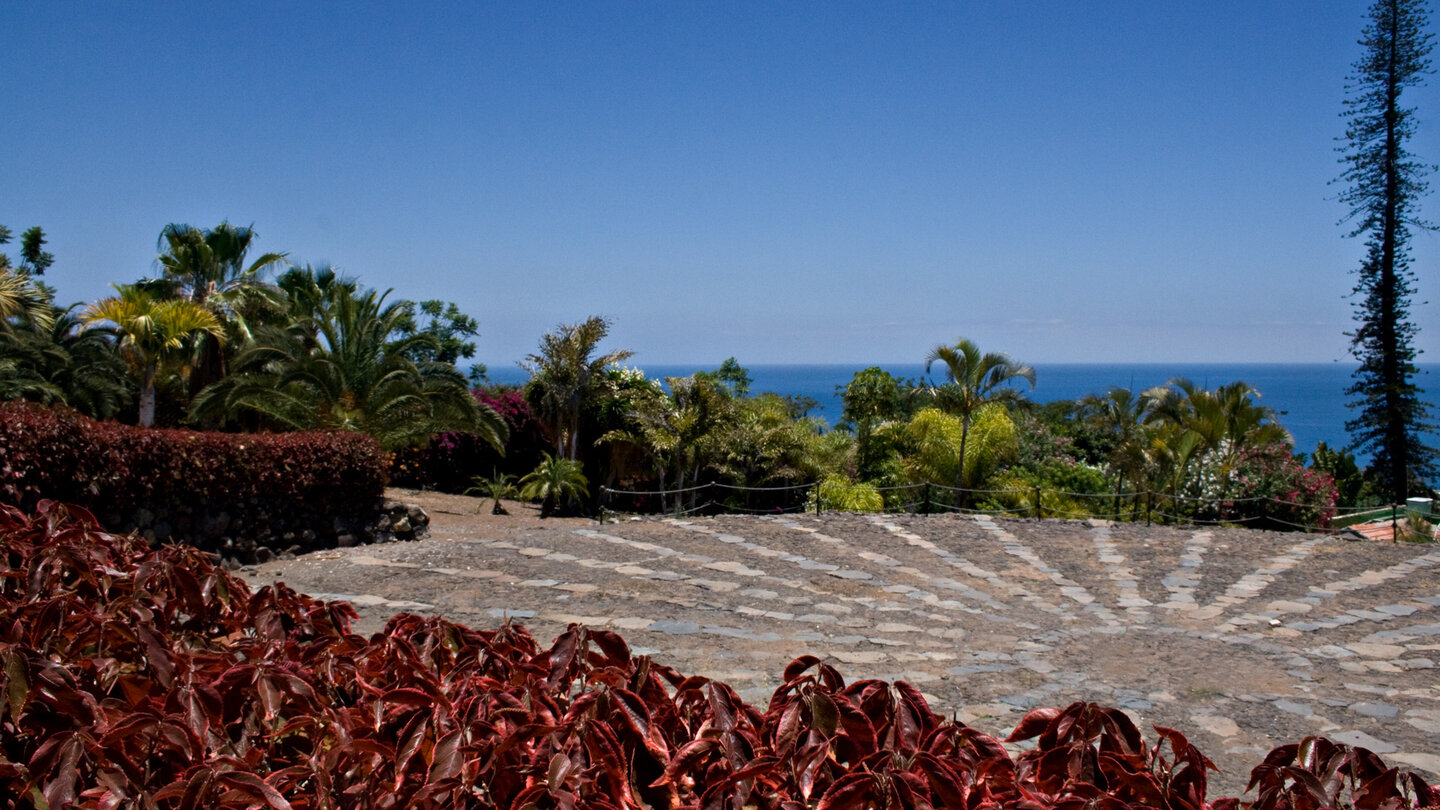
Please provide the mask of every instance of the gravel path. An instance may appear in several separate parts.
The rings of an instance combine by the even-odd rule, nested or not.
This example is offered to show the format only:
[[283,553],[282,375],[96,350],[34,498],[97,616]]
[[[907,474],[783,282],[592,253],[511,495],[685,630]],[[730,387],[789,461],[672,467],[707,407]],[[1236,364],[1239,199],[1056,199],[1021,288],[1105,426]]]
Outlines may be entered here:
[[395,490],[391,496],[422,505],[432,514],[431,537],[421,542],[336,549],[246,570],[251,585],[281,580],[304,593],[348,600],[362,613],[361,633],[377,630],[397,611],[437,614],[468,625],[487,628],[511,617],[546,643],[572,621],[617,630],[638,650],[684,672],[727,680],[750,702],[765,705],[786,663],[803,652],[825,656],[848,678],[905,679],[923,690],[936,710],[1001,737],[1031,708],[1091,700],[1126,709],[1140,724],[1179,728],[1221,767],[1210,795],[1240,795],[1251,769],[1274,746],[1316,734],[1367,748],[1440,781],[1440,547],[1354,543],[1318,535],[1050,520],[993,519],[967,516],[847,515],[626,520],[617,523],[539,518],[528,505],[507,503],[511,516],[475,515],[478,499]]

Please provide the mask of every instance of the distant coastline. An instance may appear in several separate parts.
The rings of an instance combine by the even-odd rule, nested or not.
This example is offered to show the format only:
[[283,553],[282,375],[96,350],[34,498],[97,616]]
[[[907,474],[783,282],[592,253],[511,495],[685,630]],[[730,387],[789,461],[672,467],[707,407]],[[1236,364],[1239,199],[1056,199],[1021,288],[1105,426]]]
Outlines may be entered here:
[[[1039,364],[1034,364],[1038,385],[1026,395],[1038,402],[1072,400],[1090,393],[1101,393],[1113,386],[1139,390],[1164,383],[1172,377],[1184,377],[1208,389],[1241,379],[1262,393],[1261,403],[1278,411],[1280,423],[1294,435],[1297,451],[1311,453],[1319,440],[1338,448],[1349,442],[1343,424],[1352,417],[1344,391],[1351,381],[1352,364],[1339,363],[1109,363]],[[832,424],[838,421],[844,406],[835,388],[846,384],[865,364],[744,364],[752,378],[752,391],[811,397],[819,404],[814,414]],[[714,368],[717,364],[658,364],[638,366],[650,377],[686,376],[698,370]],[[1432,407],[1440,393],[1440,363],[1422,363],[1418,381]],[[494,384],[520,384],[529,377],[522,369],[512,366],[490,368],[489,377]],[[922,379],[924,363],[876,364],[898,378]],[[1430,434],[1431,444],[1440,444],[1440,434]]]

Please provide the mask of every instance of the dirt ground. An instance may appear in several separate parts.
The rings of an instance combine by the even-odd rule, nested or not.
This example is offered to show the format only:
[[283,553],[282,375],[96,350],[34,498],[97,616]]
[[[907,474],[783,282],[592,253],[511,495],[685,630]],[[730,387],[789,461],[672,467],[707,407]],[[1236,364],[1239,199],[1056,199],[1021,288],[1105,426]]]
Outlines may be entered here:
[[432,517],[430,537],[424,541],[335,549],[245,569],[252,586],[281,580],[304,593],[351,601],[362,615],[359,632],[374,632],[401,610],[442,616],[474,627],[492,627],[509,618],[546,643],[572,622],[615,629],[637,650],[682,671],[726,680],[752,702],[764,706],[787,662],[806,652],[826,657],[848,678],[906,679],[925,692],[935,710],[1001,737],[1030,709],[1089,700],[1126,709],[1148,734],[1156,724],[1184,731],[1223,771],[1212,778],[1211,796],[1241,794],[1251,769],[1274,746],[1316,734],[1372,749],[1394,764],[1440,779],[1440,694],[1435,669],[1440,653],[1440,550],[1433,546],[1359,544],[1321,535],[1282,534],[1233,529],[943,516],[845,514],[626,520],[540,519],[535,507],[506,501],[509,516],[491,516],[488,500],[393,489],[391,497],[423,506]]

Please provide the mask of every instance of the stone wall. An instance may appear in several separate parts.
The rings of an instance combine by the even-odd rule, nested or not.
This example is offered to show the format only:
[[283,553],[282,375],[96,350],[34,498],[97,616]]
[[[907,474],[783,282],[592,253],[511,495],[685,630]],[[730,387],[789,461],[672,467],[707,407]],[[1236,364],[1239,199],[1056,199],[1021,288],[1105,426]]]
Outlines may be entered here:
[[259,563],[327,548],[420,539],[428,535],[429,515],[419,506],[382,498],[349,514],[339,515],[308,508],[303,504],[270,502],[254,498],[244,501],[217,504],[204,502],[169,507],[142,507],[125,512],[96,515],[108,530],[122,533],[137,532],[151,543],[186,543],[214,553],[227,560],[242,564]]

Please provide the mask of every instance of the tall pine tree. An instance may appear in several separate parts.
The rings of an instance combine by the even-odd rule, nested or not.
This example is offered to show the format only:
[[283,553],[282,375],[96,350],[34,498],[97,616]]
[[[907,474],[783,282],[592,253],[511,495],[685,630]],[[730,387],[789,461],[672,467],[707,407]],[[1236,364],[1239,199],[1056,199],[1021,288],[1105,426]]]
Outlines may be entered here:
[[1414,109],[1401,106],[1402,91],[1422,84],[1430,69],[1431,34],[1426,32],[1429,10],[1424,0],[1375,0],[1361,42],[1366,52],[1353,66],[1344,116],[1348,119],[1341,160],[1347,166],[1340,179],[1349,186],[1338,198],[1350,208],[1346,220],[1356,224],[1349,236],[1365,235],[1367,254],[1357,273],[1355,315],[1358,326],[1350,335],[1352,352],[1360,363],[1347,394],[1356,398],[1348,404],[1359,412],[1346,426],[1355,448],[1372,453],[1372,469],[1393,499],[1403,500],[1413,483],[1435,476],[1437,451],[1423,442],[1430,413],[1415,382],[1417,350],[1412,345],[1418,328],[1408,319],[1414,276],[1409,263],[1410,228],[1434,228],[1418,216],[1418,201],[1428,190],[1426,179],[1434,167],[1418,162],[1405,147],[1415,130]]

